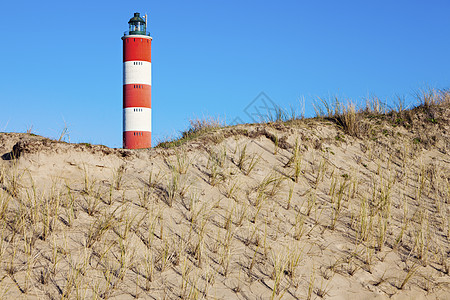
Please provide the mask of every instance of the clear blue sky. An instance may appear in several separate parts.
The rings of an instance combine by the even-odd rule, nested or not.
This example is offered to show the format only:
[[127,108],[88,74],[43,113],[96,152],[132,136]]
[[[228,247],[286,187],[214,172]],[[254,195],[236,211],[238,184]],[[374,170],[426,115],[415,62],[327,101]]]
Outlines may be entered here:
[[263,90],[281,108],[296,104],[304,96],[306,100],[306,115],[313,115],[312,100],[316,97],[338,96],[358,101],[372,94],[388,100],[397,95],[410,96],[417,88],[448,88],[450,80],[450,1],[416,1],[412,0],[380,1],[293,1],[194,0],[188,1],[26,1],[2,1],[0,13],[2,36],[0,51],[0,131],[23,132],[32,125],[35,133],[50,137],[58,137],[66,121],[72,142],[87,142],[121,148],[122,136],[122,36],[134,12],[149,13],[149,29],[153,38],[152,61],[152,79],[153,143],[178,133],[187,127],[189,119],[206,115],[221,116],[230,122],[237,116],[249,122],[242,110]]

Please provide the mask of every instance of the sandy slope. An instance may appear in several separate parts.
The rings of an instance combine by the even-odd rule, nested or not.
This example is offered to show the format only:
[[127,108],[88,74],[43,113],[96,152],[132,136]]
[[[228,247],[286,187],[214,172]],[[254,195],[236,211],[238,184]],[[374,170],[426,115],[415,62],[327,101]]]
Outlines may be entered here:
[[287,124],[241,125],[211,132],[178,148],[131,151],[81,144],[67,144],[25,134],[0,133],[0,186],[0,224],[2,231],[0,250],[0,298],[33,298],[196,299],[318,299],[449,299],[450,167],[449,108],[441,107],[439,122],[425,122],[419,116],[414,126],[407,128],[381,118],[366,119],[361,124],[361,137],[346,136],[332,121],[304,120]]

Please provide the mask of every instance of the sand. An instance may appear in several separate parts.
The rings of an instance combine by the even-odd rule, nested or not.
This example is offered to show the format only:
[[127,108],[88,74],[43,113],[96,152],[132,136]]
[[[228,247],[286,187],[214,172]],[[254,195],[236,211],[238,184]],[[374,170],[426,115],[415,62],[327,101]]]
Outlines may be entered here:
[[[120,299],[450,299],[449,255],[450,209],[450,152],[449,120],[407,128],[385,120],[367,119],[363,125],[370,129],[363,137],[347,135],[334,122],[314,119],[295,122],[242,125],[214,130],[179,147],[169,149],[125,150],[96,145],[65,143],[23,133],[0,133],[0,224],[2,231],[0,250],[0,297],[31,299],[87,298]],[[443,107],[442,117],[448,117],[448,108]]]

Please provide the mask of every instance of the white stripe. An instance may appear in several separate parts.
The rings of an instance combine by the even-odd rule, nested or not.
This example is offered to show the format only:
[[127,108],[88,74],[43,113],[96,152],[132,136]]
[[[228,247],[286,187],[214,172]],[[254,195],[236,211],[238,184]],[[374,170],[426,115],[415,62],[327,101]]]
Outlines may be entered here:
[[151,132],[151,108],[135,107],[129,108],[123,108],[123,131],[147,131]]
[[134,35],[125,35],[122,37],[122,41],[123,40],[127,38],[144,38],[152,40],[152,37],[145,35],[138,35],[132,34]]
[[151,63],[146,61],[125,61],[123,67],[123,84],[144,84],[151,85]]

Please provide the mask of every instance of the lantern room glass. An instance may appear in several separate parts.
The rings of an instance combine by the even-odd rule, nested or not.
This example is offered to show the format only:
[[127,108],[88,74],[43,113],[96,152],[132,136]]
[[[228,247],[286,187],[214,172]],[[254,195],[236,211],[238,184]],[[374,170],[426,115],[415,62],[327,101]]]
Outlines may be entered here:
[[133,23],[129,24],[129,31],[132,32],[146,32],[145,23],[139,22],[131,22]]

